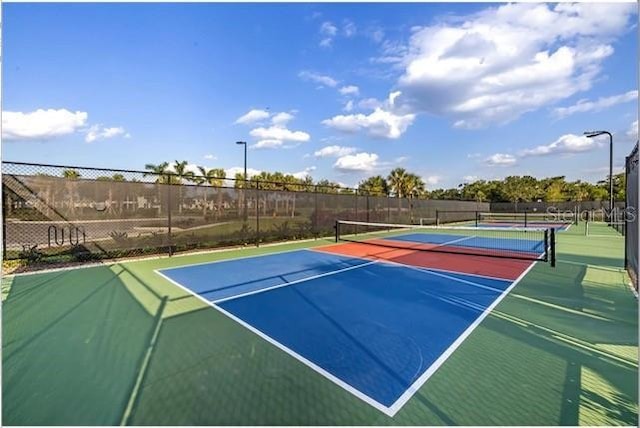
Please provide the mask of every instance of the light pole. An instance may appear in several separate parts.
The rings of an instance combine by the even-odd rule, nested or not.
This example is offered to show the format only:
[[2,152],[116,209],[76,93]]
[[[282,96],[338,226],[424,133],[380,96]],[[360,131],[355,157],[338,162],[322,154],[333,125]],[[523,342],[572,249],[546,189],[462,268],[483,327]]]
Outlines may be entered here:
[[583,134],[588,138],[593,138],[597,137],[601,135],[608,135],[610,144],[609,147],[609,221],[611,216],[613,213],[614,204],[613,183],[613,138],[611,133],[607,131],[587,131]]
[[243,187],[242,196],[244,213],[243,211],[244,220],[246,223],[248,216],[246,200],[247,173],[247,143],[243,141],[237,141],[236,144],[244,146],[244,165],[243,184],[242,189]]

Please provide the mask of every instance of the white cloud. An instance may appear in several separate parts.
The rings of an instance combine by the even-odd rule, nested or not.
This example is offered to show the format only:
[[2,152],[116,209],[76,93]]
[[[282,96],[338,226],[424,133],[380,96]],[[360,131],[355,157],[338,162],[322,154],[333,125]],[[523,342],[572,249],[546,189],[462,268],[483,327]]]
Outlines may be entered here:
[[441,176],[433,175],[435,176],[431,176],[423,177],[424,182],[428,185],[431,186],[433,186],[441,182],[442,178]]
[[511,166],[516,164],[516,159],[513,155],[507,154],[497,153],[492,155],[485,159],[485,163],[490,166]]
[[347,19],[346,18],[343,22],[343,33],[345,37],[353,37],[357,32],[357,28],[355,24],[351,21]]
[[332,145],[330,146],[326,146],[319,150],[314,152],[314,156],[323,158],[326,157],[339,157],[349,155],[354,153],[357,149],[353,147],[348,147],[336,145]]
[[409,158],[408,156],[401,156],[394,159],[395,164],[396,163],[402,163],[406,162]]
[[396,139],[400,137],[414,121],[416,115],[410,114],[398,115],[390,111],[387,111],[377,107],[371,114],[367,115],[362,114],[338,115],[322,121],[323,124],[343,132],[353,133],[364,130],[371,136],[383,138]]
[[291,175],[296,178],[301,180],[307,178],[305,177],[311,176],[311,173],[316,170],[316,166],[306,167],[303,171],[292,173]]
[[335,87],[338,85],[338,81],[327,75],[324,75],[317,73],[309,71],[301,71],[298,75],[301,79],[314,82],[319,84],[323,86],[331,87]]
[[598,112],[618,104],[638,100],[638,90],[632,90],[625,93],[607,97],[602,97],[595,101],[589,101],[585,99],[580,100],[574,105],[567,107],[558,107],[553,110],[555,115],[561,119],[576,113],[591,112]]
[[39,109],[35,111],[26,113],[6,111],[2,112],[2,138],[6,140],[46,140],[71,134],[79,130],[85,126],[88,117],[88,113],[78,111],[74,112],[64,109]]
[[353,100],[350,100],[346,102],[343,108],[344,111],[348,112],[352,111],[354,107],[354,103]]
[[343,172],[365,172],[373,170],[378,164],[378,155],[374,153],[363,153],[365,152],[352,155],[348,155],[338,158],[334,165],[334,168]]
[[352,95],[357,96],[359,93],[359,89],[357,86],[351,85],[347,85],[349,86],[344,86],[339,89],[340,94],[345,95]]
[[112,138],[118,136],[123,136],[126,138],[130,138],[130,134],[126,133],[125,129],[121,127],[103,127],[100,125],[93,125],[88,130],[85,137],[85,141],[89,143],[99,140]]
[[234,123],[237,124],[248,124],[260,121],[269,118],[270,114],[267,111],[259,109],[253,109],[248,112],[242,116],[237,119]]
[[631,4],[564,4],[516,3],[487,8],[478,13],[416,29],[410,38],[405,54],[401,55],[397,65],[404,69],[397,86],[403,90],[402,105],[414,112],[427,112],[452,118],[456,127],[473,128],[512,121],[525,113],[564,99],[591,87],[600,74],[603,61],[613,53],[612,41],[629,29],[628,23],[638,7]]
[[[226,176],[228,178],[235,178],[235,174],[240,173],[240,174],[244,174],[244,168],[242,167],[233,167],[225,170]],[[247,174],[248,178],[258,175],[262,172],[261,171],[256,169],[251,168],[247,168]]]
[[321,24],[320,29],[320,33],[327,36],[334,36],[336,35],[338,30],[336,26],[331,22],[330,21],[326,21]]
[[324,38],[319,42],[319,46],[323,47],[324,48],[328,48],[332,46],[333,40],[332,38],[326,37],[328,38]]
[[259,149],[273,149],[282,147],[285,143],[281,140],[275,139],[265,139],[259,141],[251,146],[252,148]]
[[567,134],[560,137],[550,144],[538,146],[532,149],[527,149],[522,152],[520,156],[543,156],[557,154],[563,154],[578,153],[590,151],[600,147],[601,143],[598,138],[588,138],[581,135]]
[[275,125],[267,128],[263,127],[256,128],[250,131],[251,136],[264,140],[276,140],[298,142],[305,142],[309,140],[311,136],[307,133],[302,131],[292,131],[284,127]]
[[286,112],[280,112],[272,116],[272,121],[273,125],[285,125],[295,117],[291,114]]
[[363,99],[359,101],[358,105],[360,108],[373,110],[377,108],[382,107],[384,103],[374,98],[366,98],[368,99]]
[[320,30],[320,34],[324,36],[321,40],[319,44],[321,47],[328,48],[332,46],[333,40],[336,35],[337,35],[338,29],[334,24],[329,21],[321,23]]
[[463,182],[466,183],[471,183],[479,180],[479,177],[474,175],[467,175],[463,177]]
[[218,158],[212,154],[206,154],[205,156],[204,154],[204,159],[211,160],[215,160]]

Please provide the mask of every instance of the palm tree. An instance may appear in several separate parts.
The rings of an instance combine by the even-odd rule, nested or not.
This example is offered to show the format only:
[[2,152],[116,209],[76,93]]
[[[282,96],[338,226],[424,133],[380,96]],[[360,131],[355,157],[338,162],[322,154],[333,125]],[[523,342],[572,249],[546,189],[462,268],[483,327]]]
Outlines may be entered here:
[[65,184],[69,198],[69,209],[71,214],[75,214],[75,203],[74,196],[77,186],[76,180],[80,178],[80,173],[73,169],[67,169],[63,171],[62,175],[67,181]]
[[405,195],[405,191],[407,178],[407,171],[403,168],[394,168],[390,173],[387,179],[390,188],[395,195],[398,200],[398,214],[399,216],[402,208],[402,199]]
[[358,187],[358,190],[368,195],[373,196],[383,196],[387,195],[389,190],[387,180],[379,175],[377,176],[370,177],[360,183]]
[[[292,202],[291,205],[291,218],[295,217],[296,193],[298,191],[300,191],[300,185],[302,184],[302,180],[299,179],[290,174],[284,176],[284,182],[283,180],[285,190],[289,191],[290,193],[288,196],[290,197]],[[288,214],[288,198],[287,201],[287,206],[286,211]]]
[[183,189],[182,185],[184,180],[193,181],[194,177],[194,173],[191,171],[187,171],[188,161],[182,161],[180,162],[176,160],[173,167],[175,173],[175,177],[177,181],[179,191],[179,201],[178,205],[179,213],[182,214],[183,204],[183,199],[182,201],[183,193]]
[[[145,173],[144,176],[152,175],[156,177],[155,184],[170,184],[174,180],[172,175],[169,175],[167,169],[170,163],[166,162],[157,165],[151,164],[145,164],[145,169],[151,172]],[[158,215],[160,215],[162,210],[162,198],[160,190],[160,186],[156,186],[158,191],[158,199],[159,203],[158,208]]]
[[[205,182],[211,186],[218,188],[217,190],[218,198],[216,214],[215,214],[217,219],[219,217],[222,209],[222,195],[223,193],[221,187],[223,186],[223,182],[226,177],[226,173],[224,169],[220,168],[207,169],[199,166],[198,168],[202,175],[203,176],[198,178]],[[205,190],[203,216],[206,215],[207,198],[207,194]]]
[[390,173],[387,179],[389,184],[390,188],[397,198],[401,198],[406,196],[405,192],[407,181],[407,171],[403,168],[394,168]]
[[406,177],[405,190],[405,194],[408,196],[410,205],[410,221],[412,224],[414,220],[413,215],[413,199],[420,197],[425,193],[425,184],[423,180],[417,175],[412,173],[408,173]]

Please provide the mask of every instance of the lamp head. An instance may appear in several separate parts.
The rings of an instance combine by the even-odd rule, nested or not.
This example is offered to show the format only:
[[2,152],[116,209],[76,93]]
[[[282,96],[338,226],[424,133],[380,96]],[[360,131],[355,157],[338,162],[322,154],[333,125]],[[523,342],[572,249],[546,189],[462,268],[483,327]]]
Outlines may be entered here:
[[605,131],[585,131],[583,134],[588,138],[593,138],[604,134],[608,132]]

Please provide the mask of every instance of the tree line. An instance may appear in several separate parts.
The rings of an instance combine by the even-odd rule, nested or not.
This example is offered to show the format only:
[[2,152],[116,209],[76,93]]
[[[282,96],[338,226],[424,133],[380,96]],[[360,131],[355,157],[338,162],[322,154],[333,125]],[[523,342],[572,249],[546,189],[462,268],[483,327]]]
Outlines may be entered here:
[[[254,188],[258,186],[263,190],[314,191],[321,193],[342,194],[352,194],[356,192],[376,196],[387,196],[405,198],[417,198],[449,200],[473,200],[479,202],[522,202],[541,201],[550,202],[600,200],[607,200],[609,196],[609,185],[608,176],[596,183],[591,183],[579,180],[569,182],[564,175],[539,179],[532,176],[509,176],[501,180],[479,180],[461,184],[453,188],[441,188],[429,191],[423,179],[418,175],[403,168],[395,168],[387,176],[377,175],[369,177],[361,181],[356,188],[348,188],[327,179],[315,181],[309,176],[302,178],[280,172],[268,172],[264,171],[245,180],[243,173],[236,173],[233,179],[235,188]],[[227,178],[225,170],[221,168],[208,169],[198,165],[199,175],[187,169],[188,161],[176,161],[171,166],[167,161],[160,164],[146,164],[145,169],[149,175],[157,176],[155,182],[163,184],[183,184],[192,183],[198,185],[224,186]],[[624,172],[613,176],[614,199],[624,201],[626,185]],[[110,177],[106,176],[96,178],[100,180],[124,181],[122,174],[115,174]],[[65,170],[62,175],[69,179],[79,178],[80,174],[74,170]]]

